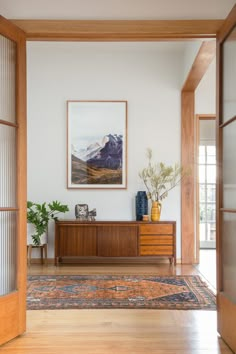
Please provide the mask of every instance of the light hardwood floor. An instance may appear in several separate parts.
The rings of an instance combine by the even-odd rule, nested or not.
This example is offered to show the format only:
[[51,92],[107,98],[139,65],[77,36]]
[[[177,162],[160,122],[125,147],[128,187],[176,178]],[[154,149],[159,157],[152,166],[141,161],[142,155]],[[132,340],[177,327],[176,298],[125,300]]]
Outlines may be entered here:
[[[0,348],[0,354],[68,354],[82,353],[91,354],[126,353],[149,354],[199,354],[232,353],[223,341],[217,334],[216,327],[216,311],[196,311],[151,310],[118,310],[94,310],[63,310],[27,311],[27,332],[22,336],[6,344]],[[60,267],[35,265],[29,266],[29,274],[156,274],[160,275],[183,274],[198,274],[198,270],[194,267],[177,265],[175,268],[167,264],[149,265],[108,265],[104,265],[58,266]]]
[[214,249],[201,249],[200,252],[200,263],[194,266],[197,268],[197,269],[201,274],[203,276],[207,279],[214,288],[216,288],[216,250]]

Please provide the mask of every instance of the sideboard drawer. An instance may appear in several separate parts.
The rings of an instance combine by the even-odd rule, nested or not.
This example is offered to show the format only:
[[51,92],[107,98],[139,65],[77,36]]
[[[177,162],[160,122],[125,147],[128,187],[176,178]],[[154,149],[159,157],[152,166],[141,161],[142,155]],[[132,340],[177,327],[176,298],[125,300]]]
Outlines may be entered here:
[[149,244],[153,245],[157,244],[172,245],[173,243],[173,236],[169,235],[140,235],[140,245],[149,245]]
[[149,256],[164,257],[168,257],[171,264],[174,259],[174,264],[176,264],[176,255],[175,246],[176,248],[175,231],[176,226],[175,222],[158,222],[156,223],[147,223],[139,224],[139,256]]
[[161,224],[150,224],[140,225],[139,228],[140,235],[143,234],[157,234],[172,235],[173,233],[173,225],[171,224],[163,224],[159,223]]
[[173,252],[173,246],[165,245],[156,246],[148,245],[147,246],[141,245],[140,248],[140,256],[146,256],[150,255],[154,256],[158,255],[159,256],[172,256]]

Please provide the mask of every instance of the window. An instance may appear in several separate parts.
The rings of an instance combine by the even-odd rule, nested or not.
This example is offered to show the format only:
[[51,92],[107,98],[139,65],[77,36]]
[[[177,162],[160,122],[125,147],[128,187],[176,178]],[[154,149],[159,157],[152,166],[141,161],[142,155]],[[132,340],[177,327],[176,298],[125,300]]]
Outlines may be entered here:
[[199,176],[199,219],[200,228],[199,226],[200,238],[200,248],[215,248],[216,224],[216,148],[214,142],[210,143],[205,141],[205,143],[200,139],[198,164]]

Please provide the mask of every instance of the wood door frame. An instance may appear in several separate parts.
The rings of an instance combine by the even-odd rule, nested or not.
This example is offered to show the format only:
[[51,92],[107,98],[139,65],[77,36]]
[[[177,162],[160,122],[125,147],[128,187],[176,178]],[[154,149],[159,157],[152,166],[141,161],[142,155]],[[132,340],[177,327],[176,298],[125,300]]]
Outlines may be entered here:
[[223,23],[222,19],[194,20],[41,20],[29,19],[25,20],[15,19],[10,20],[25,32],[27,40],[58,41],[152,41],[185,40],[194,39],[215,38]]
[[[1,297],[5,305],[1,307],[0,315],[3,320],[0,326],[0,344],[5,342],[26,331],[26,272],[27,268],[26,263],[26,226],[27,222],[26,211],[26,162],[27,158],[26,151],[26,40],[24,32],[0,15],[0,31],[3,36],[17,43],[16,72],[16,123],[12,125],[15,126],[17,132],[16,145],[16,163],[17,177],[16,181],[17,201],[18,205],[14,208],[1,208],[2,211],[6,210],[17,210],[17,216],[17,276],[16,291]],[[1,331],[11,320],[12,322],[9,331]]]
[[[187,40],[192,39],[215,38],[224,20],[124,20],[99,21],[93,20],[23,20],[15,19],[11,21],[25,32],[27,40],[57,41],[156,41]],[[182,90],[181,100],[182,112],[182,126],[181,130],[182,140],[181,159],[183,165],[192,166],[194,169],[194,148],[193,144],[194,132],[193,120],[189,117],[194,117],[194,91],[205,72],[212,54],[212,41],[203,43]],[[182,233],[181,241],[182,257],[182,263],[192,264],[195,258],[194,253],[194,217],[193,213],[194,207],[193,178],[188,177],[182,183],[181,201],[182,209],[181,225]],[[189,218],[183,216],[188,214]]]
[[204,42],[200,48],[188,75],[188,76],[182,89],[181,98],[181,161],[183,166],[190,168],[191,174],[182,180],[181,189],[181,228],[182,232],[181,243],[181,258],[182,264],[191,264],[196,263],[197,259],[196,248],[196,226],[195,228],[196,220],[195,210],[196,200],[195,190],[196,188],[196,178],[197,174],[196,167],[196,138],[195,99],[195,91],[202,78],[205,74],[209,66],[216,54],[216,45],[215,41],[210,41],[208,42]]

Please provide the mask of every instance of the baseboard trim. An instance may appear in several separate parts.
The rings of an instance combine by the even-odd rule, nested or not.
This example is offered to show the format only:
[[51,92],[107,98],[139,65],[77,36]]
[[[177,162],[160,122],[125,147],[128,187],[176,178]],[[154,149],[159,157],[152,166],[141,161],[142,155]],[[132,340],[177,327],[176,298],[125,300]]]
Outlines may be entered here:
[[[147,263],[169,263],[169,261],[168,260],[164,258],[162,260],[161,258],[159,259],[154,261],[149,259]],[[42,264],[41,258],[31,258],[31,264]],[[47,258],[47,264],[54,264],[54,258]],[[180,258],[176,260],[176,264],[181,264],[181,258]],[[80,264],[77,262],[74,263],[73,260],[71,262],[65,263],[63,264]],[[142,263],[140,262],[131,262],[127,261],[127,264]],[[118,263],[122,264],[125,262],[119,262],[118,260],[114,262],[114,264],[118,264]],[[90,264],[89,261],[85,261],[87,262],[80,262],[83,263]],[[102,265],[103,264],[108,262],[101,262]],[[45,263],[45,258],[44,260],[44,265]],[[97,262],[98,265],[100,262]],[[62,265],[63,263],[63,262],[61,263]],[[95,263],[93,263],[93,264],[97,264]],[[92,265],[92,261],[91,263]]]
[[[42,262],[41,258],[31,258],[31,262],[29,263],[34,264],[42,264]],[[46,264],[54,264],[54,258],[47,258],[47,260]],[[43,259],[43,264],[45,264],[45,259]]]

